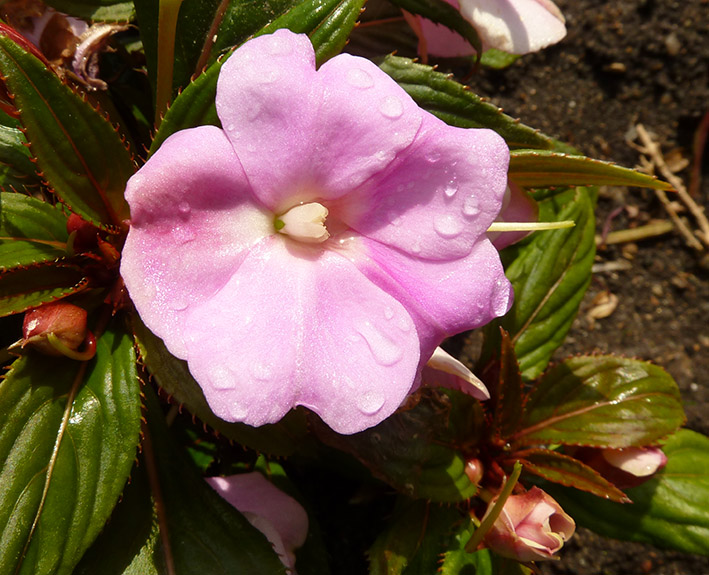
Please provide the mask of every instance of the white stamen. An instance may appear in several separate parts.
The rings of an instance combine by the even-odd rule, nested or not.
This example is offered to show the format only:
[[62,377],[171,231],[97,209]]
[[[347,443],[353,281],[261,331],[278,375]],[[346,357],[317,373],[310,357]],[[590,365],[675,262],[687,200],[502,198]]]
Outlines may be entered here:
[[309,243],[319,243],[323,242],[329,238],[329,233],[324,224],[325,220],[328,215],[328,210],[322,204],[315,202],[311,202],[293,207],[276,220],[276,228],[278,232],[285,234],[300,242]]
[[568,221],[550,222],[493,222],[487,230],[489,232],[504,232],[527,231],[537,231],[570,228],[576,226],[574,221],[566,220]]

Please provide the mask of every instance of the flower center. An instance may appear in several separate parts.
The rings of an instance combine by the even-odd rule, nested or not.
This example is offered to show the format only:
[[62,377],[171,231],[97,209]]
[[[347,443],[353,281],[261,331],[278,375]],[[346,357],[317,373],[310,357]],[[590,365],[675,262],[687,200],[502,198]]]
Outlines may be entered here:
[[277,232],[287,235],[294,239],[304,243],[321,243],[328,239],[330,235],[324,224],[325,220],[328,215],[328,209],[321,204],[314,202],[297,205],[290,209],[275,220],[274,225]]

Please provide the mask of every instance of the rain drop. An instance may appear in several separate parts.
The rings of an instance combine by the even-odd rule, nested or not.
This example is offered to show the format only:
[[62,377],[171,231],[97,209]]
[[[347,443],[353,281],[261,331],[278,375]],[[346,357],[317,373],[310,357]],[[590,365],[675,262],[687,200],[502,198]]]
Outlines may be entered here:
[[366,320],[359,326],[357,330],[363,337],[367,343],[374,358],[377,363],[383,366],[389,366],[398,362],[403,357],[403,351],[399,345],[380,332],[376,327]]
[[441,156],[440,151],[434,150],[429,152],[426,155],[426,160],[430,163],[437,163]]
[[388,307],[387,307],[384,312],[384,315],[387,320],[391,320],[394,316],[394,313],[392,309]]
[[189,215],[191,211],[191,207],[188,202],[184,201],[183,201],[178,204],[178,213],[184,218],[185,218]]
[[234,124],[229,124],[227,127],[227,131],[233,131],[235,128]]
[[357,406],[361,412],[368,415],[372,415],[381,410],[385,402],[385,398],[381,393],[371,390],[359,395],[358,395],[355,401]]
[[271,368],[268,364],[262,363],[256,363],[251,366],[250,370],[253,377],[257,380],[262,381],[268,381],[271,377]]
[[347,82],[352,86],[357,88],[364,89],[370,88],[374,85],[374,81],[369,73],[364,70],[357,68],[352,68],[347,71],[346,78]]
[[458,186],[455,182],[451,182],[445,186],[443,190],[444,195],[448,198],[452,198],[457,192],[458,190]]
[[382,115],[388,118],[392,119],[396,119],[402,116],[404,111],[403,105],[401,101],[397,98],[392,96],[387,96],[383,101],[380,107],[380,111]]
[[211,371],[210,382],[215,389],[221,390],[232,389],[234,386],[234,379],[232,374],[229,369],[223,366],[215,366]]
[[229,410],[232,417],[235,421],[242,421],[247,416],[248,412],[247,408],[241,405],[235,403],[230,406]]
[[468,196],[464,202],[462,210],[464,216],[469,217],[474,217],[480,213],[479,205],[477,199],[473,196]]
[[411,248],[411,251],[415,254],[419,254],[421,251],[421,244],[419,239],[417,239],[414,243]]
[[454,238],[460,235],[463,230],[461,223],[457,218],[449,214],[436,216],[434,219],[434,229],[439,236],[446,239]]

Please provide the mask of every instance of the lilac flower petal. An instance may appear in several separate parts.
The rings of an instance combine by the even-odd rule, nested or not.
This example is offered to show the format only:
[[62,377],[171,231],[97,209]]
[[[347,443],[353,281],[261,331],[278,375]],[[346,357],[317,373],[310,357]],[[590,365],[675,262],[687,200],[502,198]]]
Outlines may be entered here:
[[255,193],[264,204],[278,214],[303,201],[320,201],[342,196],[388,165],[399,152],[411,144],[420,126],[422,112],[405,92],[384,73],[368,60],[348,55],[333,58],[316,71],[313,48],[307,37],[280,30],[272,35],[258,37],[238,49],[223,66],[217,89],[217,110],[223,126],[243,165]]
[[294,499],[279,489],[258,472],[252,472],[224,477],[213,477],[205,479],[215,491],[229,503],[247,517],[250,522],[265,534],[286,566],[292,569],[295,564],[294,551],[305,543],[308,530],[308,516],[302,506]]
[[248,183],[228,141],[217,127],[205,126],[179,132],[171,136],[128,183],[126,197],[131,207],[131,229],[123,251],[121,272],[131,297],[142,319],[151,330],[163,339],[172,353],[184,359],[186,354],[182,338],[185,317],[192,307],[208,299],[219,290],[238,267],[245,254],[244,250],[258,241],[273,227],[272,217],[256,206],[248,189]]
[[212,410],[226,421],[241,421],[255,426],[278,421],[294,405],[303,405],[310,408],[338,433],[353,433],[377,424],[398,408],[413,384],[419,363],[419,343],[414,322],[403,306],[393,297],[370,281],[347,259],[336,253],[311,246],[300,247],[284,238],[273,236],[251,250],[237,272],[219,293],[191,312],[186,323],[188,362],[191,371],[202,387]]
[[463,363],[446,352],[438,346],[422,371],[422,384],[431,387],[443,387],[463,392],[482,401],[490,399],[490,394],[484,383],[469,369]]
[[563,19],[557,7],[548,0],[460,0],[460,11],[464,18],[473,24],[481,38],[485,48],[494,48],[515,54],[524,54],[536,51],[560,41],[567,34]]
[[430,261],[410,256],[376,242],[364,239],[368,254],[376,265],[358,264],[365,273],[400,301],[404,305],[415,320],[422,348],[422,356],[429,358],[442,339],[454,334],[479,327],[506,313],[512,304],[513,294],[511,285],[505,276],[497,251],[487,239],[480,240],[468,255],[458,260],[446,261]]
[[449,126],[432,116],[427,115],[414,144],[401,154],[385,171],[371,179],[341,202],[340,216],[349,226],[363,235],[420,258],[435,260],[448,260],[465,257],[498,215],[507,183],[508,149],[503,139],[491,130],[462,129]]

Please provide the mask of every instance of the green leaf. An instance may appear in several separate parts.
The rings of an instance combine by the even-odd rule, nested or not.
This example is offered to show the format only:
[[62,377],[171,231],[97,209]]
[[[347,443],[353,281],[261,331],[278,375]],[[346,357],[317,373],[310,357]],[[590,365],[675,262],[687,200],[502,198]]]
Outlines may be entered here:
[[106,229],[120,225],[128,216],[128,207],[123,197],[126,181],[135,170],[130,154],[113,125],[90,105],[67,86],[39,60],[26,52],[6,36],[0,34],[0,70],[8,90],[13,96],[39,169],[58,197],[84,219]]
[[515,452],[511,455],[510,459],[521,463],[525,471],[561,485],[571,486],[604,498],[619,502],[629,502],[628,497],[611,483],[594,470],[581,462],[567,455],[546,449],[527,449],[529,450]]
[[578,523],[603,535],[620,539],[651,543],[660,547],[709,556],[709,438],[693,431],[683,429],[668,438],[663,447],[668,460],[666,467],[651,479],[639,486],[626,490],[633,503],[624,505],[602,500],[587,494],[566,488],[551,488],[550,492],[564,508]]
[[500,109],[476,96],[467,88],[448,76],[435,71],[432,67],[416,63],[409,59],[388,55],[380,65],[381,69],[394,79],[422,108],[432,113],[450,125],[466,128],[490,128],[499,133],[507,142],[508,146],[515,147],[548,149],[553,147],[553,142],[548,138],[537,131],[502,113]]
[[486,548],[472,553],[468,553],[461,549],[455,549],[445,553],[438,575],[531,575],[536,572],[529,567],[514,560],[499,557]]
[[633,186],[664,190],[673,189],[668,183],[661,181],[652,176],[608,162],[597,160],[583,156],[545,151],[523,150],[513,150],[511,153],[509,174],[512,181],[521,186],[535,188],[552,186],[595,185]]
[[499,50],[491,48],[482,53],[480,62],[482,66],[494,69],[503,69],[511,65],[520,58],[520,55],[512,54]]
[[134,8],[132,1],[112,0],[48,0],[46,3],[57,10],[75,17],[96,22],[126,22],[132,19]]
[[227,422],[215,416],[209,407],[201,389],[190,373],[186,362],[175,358],[167,349],[162,341],[148,330],[136,317],[133,324],[141,358],[161,388],[198,418],[227,437],[258,451],[274,455],[286,456],[292,454],[304,444],[307,432],[304,416],[302,412],[292,412],[277,424],[268,424],[257,428],[244,424]]
[[592,203],[587,189],[577,187],[539,201],[539,221],[573,220],[576,224],[573,228],[536,232],[526,241],[505,250],[506,274],[514,287],[515,299],[513,306],[505,317],[490,324],[486,329],[488,351],[499,342],[498,326],[502,326],[512,337],[523,377],[530,380],[538,377],[546,367],[553,353],[562,343],[575,317],[591,276],[591,269],[595,253],[595,222]]
[[470,22],[463,18],[459,10],[443,0],[390,0],[396,5],[410,13],[419,15],[424,18],[443,25],[456,32],[470,43],[473,48],[479,53],[482,51],[482,43],[477,32]]
[[26,139],[21,130],[15,127],[0,125],[0,189],[22,189],[26,186],[36,185],[40,182],[34,164],[31,160],[31,155],[27,147]]
[[[456,508],[444,507],[421,501],[412,501],[401,497],[392,517],[388,522],[387,527],[379,536],[369,551],[370,567],[369,575],[437,574],[441,553],[449,549],[461,532],[465,535],[471,521]],[[469,534],[462,536],[467,541]]]
[[[318,65],[335,55],[344,45],[366,0],[307,0],[303,2],[282,1],[269,3],[270,11],[266,11],[258,4],[238,2],[230,4],[217,37],[214,53],[240,44],[252,36],[273,32],[280,28],[288,28],[294,31],[308,34],[314,47]],[[175,99],[164,118],[150,148],[150,154],[154,153],[168,136],[180,130],[207,124],[220,126],[215,107],[216,88],[218,76],[225,59],[221,59],[210,66],[182,91]]]
[[135,458],[140,428],[140,392],[131,337],[111,328],[97,341],[97,354],[93,360],[83,363],[31,354],[16,361],[0,385],[0,459],[3,463],[0,472],[0,572],[37,575],[70,573],[83,554],[104,526],[123,488]]
[[56,259],[67,256],[66,245],[68,235],[66,227],[67,217],[62,210],[46,202],[18,193],[0,192],[0,273],[10,268]]
[[22,312],[26,310],[67,296],[81,291],[87,287],[87,281],[80,267],[69,264],[49,262],[28,267],[16,268],[0,273],[0,317]]
[[397,412],[375,427],[353,435],[339,435],[322,426],[319,435],[324,442],[331,446],[351,454],[361,461],[376,476],[410,497],[443,502],[455,502],[468,499],[477,493],[477,486],[470,481],[465,473],[466,461],[462,446],[476,443],[483,419],[481,406],[477,401],[462,393],[450,391],[442,392],[431,391],[423,394],[416,406],[411,409]]
[[550,370],[541,380],[530,395],[521,428],[512,440],[518,444],[560,444],[618,448],[650,445],[675,432],[685,419],[678,388],[671,376],[660,367],[639,360],[610,356],[580,356],[571,358]]

